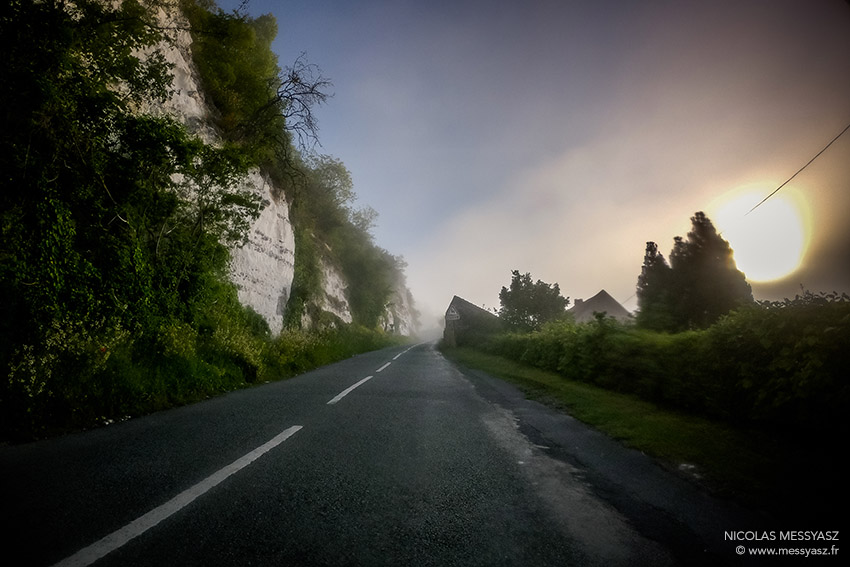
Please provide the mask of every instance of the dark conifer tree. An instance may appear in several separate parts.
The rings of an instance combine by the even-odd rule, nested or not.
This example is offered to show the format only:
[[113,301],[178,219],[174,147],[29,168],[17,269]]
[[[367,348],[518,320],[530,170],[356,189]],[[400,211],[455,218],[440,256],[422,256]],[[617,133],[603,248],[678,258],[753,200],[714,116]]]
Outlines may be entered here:
[[739,306],[753,301],[752,291],[743,274],[737,269],[730,245],[717,232],[713,224],[703,212],[698,212],[691,218],[692,228],[686,239],[676,236],[670,256],[670,267],[665,270],[666,265],[652,242],[648,244],[637,292],[640,311],[638,321],[642,326],[659,330],[679,331],[691,328],[703,328],[712,324],[721,316]]
[[637,324],[645,328],[659,330],[666,330],[675,325],[675,318],[670,291],[672,272],[664,257],[659,251],[656,243],[651,241],[646,244],[644,260],[637,286],[637,294],[639,309],[637,316]]

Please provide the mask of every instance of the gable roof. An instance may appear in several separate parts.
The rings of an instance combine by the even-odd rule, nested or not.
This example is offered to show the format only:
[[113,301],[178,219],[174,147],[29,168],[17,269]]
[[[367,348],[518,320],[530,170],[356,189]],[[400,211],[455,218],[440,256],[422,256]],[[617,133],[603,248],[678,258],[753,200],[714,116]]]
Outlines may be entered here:
[[475,344],[488,336],[498,332],[502,329],[502,320],[493,313],[477,306],[455,295],[445,313],[444,343],[450,346],[456,346],[466,344]]
[[575,305],[566,312],[572,315],[577,323],[592,321],[594,318],[594,313],[606,313],[607,316],[612,317],[622,322],[629,320],[632,316],[626,309],[603,289],[592,297],[586,300],[576,300]]
[[498,316],[493,313],[475,305],[468,301],[455,295],[452,300],[446,312],[447,319],[450,319],[448,314],[453,313],[462,316],[466,315],[469,318],[478,319],[476,318],[493,319],[498,319]]

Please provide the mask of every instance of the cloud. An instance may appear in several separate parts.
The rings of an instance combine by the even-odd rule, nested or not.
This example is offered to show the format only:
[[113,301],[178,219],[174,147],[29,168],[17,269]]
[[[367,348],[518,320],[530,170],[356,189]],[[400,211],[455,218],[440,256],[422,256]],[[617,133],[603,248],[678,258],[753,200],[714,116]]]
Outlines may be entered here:
[[[310,29],[303,37],[321,48],[314,58],[335,82],[336,95],[321,116],[323,144],[350,168],[360,199],[380,212],[377,243],[408,260],[408,280],[420,309],[440,315],[455,293],[479,305],[497,306],[499,288],[510,283],[510,269],[520,269],[551,283],[557,281],[570,297],[587,297],[604,288],[621,302],[633,295],[646,241],[654,240],[666,256],[674,236],[687,234],[691,216],[725,193],[742,185],[763,184],[767,193],[790,176],[849,121],[846,102],[850,96],[850,40],[845,3],[776,2],[441,2],[426,4],[375,1],[353,10],[330,3],[296,14],[298,20],[280,26]],[[842,140],[793,183],[810,201],[816,225],[810,258],[798,276],[808,281],[850,285],[845,242],[850,241],[847,146]]]

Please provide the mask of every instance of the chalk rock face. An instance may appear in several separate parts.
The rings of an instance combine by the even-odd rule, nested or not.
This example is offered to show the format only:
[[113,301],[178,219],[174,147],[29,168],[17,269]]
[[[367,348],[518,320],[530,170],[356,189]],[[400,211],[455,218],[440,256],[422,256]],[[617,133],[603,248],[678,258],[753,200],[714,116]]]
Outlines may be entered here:
[[[260,196],[263,206],[260,215],[251,227],[245,244],[231,250],[230,278],[238,288],[238,296],[241,303],[252,308],[268,322],[271,331],[275,336],[282,330],[287,304],[291,293],[295,269],[295,238],[290,216],[290,206],[281,190],[259,171],[255,169],[243,180],[241,188]],[[192,56],[192,40],[185,17],[181,14],[177,1],[157,4],[157,19],[170,38],[157,47],[173,68],[172,96],[165,102],[140,111],[172,116],[207,143],[216,144],[220,139],[212,118],[215,111],[207,102],[201,84],[200,76]],[[314,300],[317,307],[347,323],[352,322],[352,315],[346,295],[347,284],[338,268],[323,259],[320,266],[322,274],[322,290]],[[390,332],[409,335],[415,333],[412,300],[406,286],[400,284],[392,297],[384,318],[384,329]],[[301,322],[308,327],[319,323],[308,318]]]
[[[247,243],[231,250],[231,280],[237,285],[240,303],[250,307],[265,318],[274,336],[282,330],[286,306],[292,287],[295,266],[295,234],[289,217],[289,207],[281,193],[274,191],[270,183],[257,171],[251,173],[244,182],[245,188],[261,196],[264,208],[250,230]],[[282,195],[276,198],[273,195],[275,192]]]
[[167,37],[167,41],[161,42],[157,49],[172,67],[172,96],[156,107],[144,110],[157,114],[162,113],[170,115],[186,126],[188,130],[208,143],[216,142],[218,137],[209,119],[210,111],[200,85],[200,77],[192,57],[191,47],[192,41],[188,23],[180,11],[176,1],[171,5],[165,3],[157,7],[157,20]]
[[330,313],[347,323],[352,323],[352,316],[346,294],[347,285],[337,268],[322,258],[321,263],[323,289],[322,296],[319,301],[318,305],[322,310]]
[[416,312],[413,303],[413,299],[407,287],[403,284],[398,284],[392,292],[383,321],[383,327],[385,331],[400,335],[411,336],[415,335],[417,330]]
[[[295,251],[294,231],[290,221],[289,208],[282,191],[278,190],[256,169],[242,181],[242,189],[260,196],[263,206],[260,215],[251,227],[245,245],[231,249],[230,277],[238,289],[238,296],[243,305],[249,306],[266,319],[273,334],[281,332],[287,302],[290,294],[294,275]],[[191,47],[192,39],[188,29],[188,24],[180,13],[176,5],[157,8],[157,19],[169,35],[169,40],[157,47],[172,67],[172,96],[159,106],[144,110],[157,114],[168,114],[186,126],[188,130],[208,143],[215,143],[220,139],[210,119],[211,112],[200,85],[200,77],[192,57]]]

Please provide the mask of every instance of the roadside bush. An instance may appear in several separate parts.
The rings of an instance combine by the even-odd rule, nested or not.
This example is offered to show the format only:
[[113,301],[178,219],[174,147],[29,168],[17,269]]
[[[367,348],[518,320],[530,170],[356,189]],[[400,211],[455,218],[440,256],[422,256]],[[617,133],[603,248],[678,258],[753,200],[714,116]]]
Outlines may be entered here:
[[847,348],[850,337],[850,301],[842,297],[806,295],[792,301],[773,303],[742,309],[722,319],[706,332],[713,370],[722,382],[722,390],[729,394],[724,401],[732,410],[732,418],[790,427],[802,423],[819,429],[830,428],[839,423],[846,423],[845,413],[850,401],[850,383],[845,379],[850,361],[850,352]]
[[808,430],[847,431],[846,413],[850,406],[850,384],[844,377],[850,362],[850,301],[844,296],[807,295],[792,301],[747,306],[725,316],[708,329],[671,334],[639,329],[602,317],[590,323],[557,322],[532,333],[510,333],[493,337],[481,349],[547,370],[554,371],[569,379],[590,383],[609,389],[632,394],[665,406],[705,415],[741,425],[788,429],[802,427]]
[[264,355],[263,376],[267,379],[291,376],[362,353],[406,342],[407,338],[389,334],[355,325],[343,325],[336,328],[312,331],[299,331],[285,330],[276,338],[268,343]]

